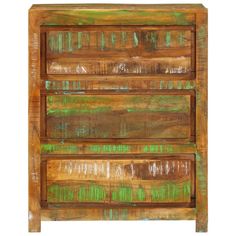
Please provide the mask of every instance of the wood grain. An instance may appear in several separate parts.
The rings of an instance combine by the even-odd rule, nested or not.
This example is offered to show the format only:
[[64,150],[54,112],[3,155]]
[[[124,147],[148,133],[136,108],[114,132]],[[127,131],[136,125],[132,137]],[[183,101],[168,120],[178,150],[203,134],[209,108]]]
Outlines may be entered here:
[[163,208],[147,207],[149,208],[141,207],[142,208],[136,207],[123,207],[121,206],[118,208],[87,208],[80,207],[67,209],[67,208],[62,209],[52,208],[48,208],[42,209],[42,220],[48,221],[49,220],[161,220],[159,219],[166,220],[193,220],[196,218],[195,209],[193,208]]
[[208,163],[207,158],[207,149],[208,145],[207,132],[207,118],[208,114],[207,101],[208,97],[207,92],[208,83],[207,85],[207,67],[208,63],[207,56],[207,46],[208,42],[207,40],[208,36],[207,29],[207,12],[205,13],[198,14],[196,19],[197,25],[197,48],[196,55],[197,75],[196,79],[197,83],[196,94],[196,142],[197,146],[196,161],[196,186],[199,191],[197,192],[196,199],[197,218],[196,219],[196,231],[201,232],[206,232],[208,224],[208,208],[207,175],[207,167]]
[[40,34],[39,29],[36,24],[36,16],[32,11],[29,14],[30,23],[29,28],[29,88],[28,101],[29,99],[28,108],[28,133],[29,137],[28,152],[28,156],[29,186],[28,184],[29,192],[29,206],[28,219],[29,223],[28,227],[30,232],[36,232],[40,231],[41,224],[40,207],[40,147]]
[[207,232],[207,70],[207,9],[200,4],[138,5],[130,4],[68,4],[44,5],[32,5],[29,14],[29,231],[40,231],[41,220],[128,220],[151,219],[196,219],[196,231]]
[[172,95],[122,95],[116,95],[112,96],[108,95],[76,95],[72,96],[47,96],[47,137],[52,138],[140,138],[190,138],[190,96],[184,95],[180,96]]

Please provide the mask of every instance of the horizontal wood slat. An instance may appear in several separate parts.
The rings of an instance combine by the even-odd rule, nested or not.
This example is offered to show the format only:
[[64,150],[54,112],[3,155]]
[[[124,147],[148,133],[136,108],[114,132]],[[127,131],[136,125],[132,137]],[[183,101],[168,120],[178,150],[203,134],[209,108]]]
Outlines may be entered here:
[[196,217],[195,208],[173,208],[167,207],[163,208],[157,207],[159,208],[151,207],[126,207],[120,206],[117,208],[99,208],[79,207],[75,208],[63,208],[59,209],[55,208],[46,208],[41,210],[41,218],[46,221],[51,220],[148,220],[146,219],[153,220],[161,220],[159,219],[168,220],[194,220]]
[[125,91],[132,90],[155,89],[159,89],[163,90],[164,89],[171,90],[175,89],[179,90],[183,90],[195,89],[195,80],[170,80],[167,78],[163,78],[163,80],[138,79],[128,78],[125,79],[118,79],[112,80],[104,78],[105,79],[97,79],[92,78],[88,79],[72,80],[51,80],[41,81],[41,88],[42,92],[46,93],[54,91],[67,91],[73,93],[71,94],[78,92],[82,90],[116,90]]
[[120,143],[103,142],[103,143],[87,141],[78,143],[78,141],[72,142],[67,141],[63,139],[56,140],[51,139],[41,142],[41,155],[48,154],[46,155],[55,154],[106,154],[135,153],[155,153],[159,154],[172,153],[196,153],[196,145],[191,143],[189,144],[162,144],[158,143],[158,144],[152,143],[154,144],[147,144],[149,143],[144,144],[144,142],[137,144],[131,142],[129,143],[128,141]]

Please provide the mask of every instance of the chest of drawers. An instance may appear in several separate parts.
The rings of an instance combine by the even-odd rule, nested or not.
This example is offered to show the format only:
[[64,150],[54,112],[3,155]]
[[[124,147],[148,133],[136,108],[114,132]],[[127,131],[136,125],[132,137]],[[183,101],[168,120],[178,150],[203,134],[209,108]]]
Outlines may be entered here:
[[141,220],[145,219],[196,220],[196,231],[207,231],[207,10],[201,5],[111,5],[33,5],[29,12],[29,231],[40,231],[41,220]]

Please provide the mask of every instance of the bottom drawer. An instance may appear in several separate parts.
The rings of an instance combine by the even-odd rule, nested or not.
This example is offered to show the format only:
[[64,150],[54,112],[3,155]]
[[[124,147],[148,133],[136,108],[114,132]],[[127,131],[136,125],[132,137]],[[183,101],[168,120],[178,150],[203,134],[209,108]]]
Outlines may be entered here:
[[79,159],[48,160],[46,167],[46,201],[49,203],[65,203],[69,202],[80,203],[138,203],[190,203],[194,193],[194,155],[188,155],[186,156],[173,156],[149,157],[137,157],[130,159],[120,159],[123,157],[116,157],[116,159]]

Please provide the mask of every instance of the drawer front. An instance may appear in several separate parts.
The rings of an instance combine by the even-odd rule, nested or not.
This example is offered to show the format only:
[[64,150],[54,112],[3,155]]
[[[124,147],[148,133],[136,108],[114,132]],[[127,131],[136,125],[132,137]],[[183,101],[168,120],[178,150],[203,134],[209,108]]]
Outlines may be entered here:
[[191,203],[191,198],[194,194],[194,164],[191,155],[188,157],[164,157],[153,159],[148,158],[135,160],[134,159],[112,160],[88,160],[84,159],[76,160],[51,160],[47,161],[47,199],[48,203],[78,202],[89,203],[93,202],[98,203],[187,203]]
[[193,55],[194,53],[194,38],[192,26],[165,26],[152,27],[108,26],[87,27],[89,26],[60,30],[53,29],[48,31],[46,35],[46,41],[47,45],[46,50],[46,70],[47,74],[71,74],[104,75],[134,74],[139,75],[143,74],[147,75],[156,74],[189,74],[195,71]]
[[47,96],[47,114],[46,118],[47,124],[47,137],[52,138],[135,138],[184,139],[189,139],[191,134],[191,126],[190,122],[192,114],[191,109],[191,95],[152,95],[148,94],[136,95],[129,94],[123,95],[117,95],[62,95]]

